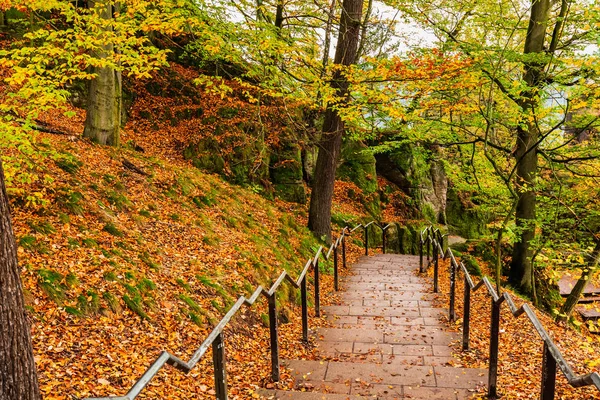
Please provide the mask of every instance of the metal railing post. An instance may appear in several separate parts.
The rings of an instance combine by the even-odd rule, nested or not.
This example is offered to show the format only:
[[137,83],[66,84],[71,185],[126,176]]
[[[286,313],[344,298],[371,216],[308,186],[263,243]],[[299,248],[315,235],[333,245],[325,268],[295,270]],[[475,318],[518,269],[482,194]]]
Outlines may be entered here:
[[438,246],[435,246],[434,251],[434,293],[438,293],[439,291],[439,250]]
[[431,249],[431,241],[432,243],[431,235],[428,234],[428,236],[426,240],[427,242],[427,257],[428,265],[429,265]]
[[364,229],[364,235],[365,251],[365,255],[368,256],[369,241],[368,236],[368,227],[367,225]]
[[471,288],[468,281],[466,274],[464,280],[464,299],[463,322],[463,331],[462,350],[465,351],[469,350],[469,345],[470,323],[470,316]]
[[334,290],[337,291],[339,290],[339,283],[338,262],[338,251],[337,246],[335,246],[333,252],[334,273]]
[[302,319],[302,323],[303,341],[308,344],[308,316],[307,293],[307,278],[305,275],[301,282],[301,297]]
[[451,269],[450,267],[450,283],[449,316],[449,321],[455,321],[456,317],[455,307],[456,279],[457,268],[452,257],[450,260]]
[[225,360],[225,352],[223,334],[219,333],[216,337],[212,344],[213,355],[214,377],[216,400],[227,400],[228,396],[227,395],[226,369]]
[[386,234],[387,230],[382,228],[382,250],[383,254],[386,254]]
[[268,298],[269,316],[270,339],[271,361],[272,371],[271,376],[273,381],[275,382],[279,381],[280,377],[279,351],[278,336],[278,322],[277,317],[276,294],[274,293]]
[[320,260],[316,259],[313,266],[314,270],[314,287],[315,309],[315,313],[316,317],[320,317],[320,296],[319,275],[319,261]]
[[419,254],[419,258],[420,272],[423,273],[424,271],[423,256],[423,252],[424,242],[422,238],[422,236],[420,240]]
[[541,394],[541,400],[553,400],[555,396],[556,372],[557,365],[556,361],[552,355],[546,342],[544,342],[542,371]]
[[342,237],[342,261],[343,261],[342,265],[345,270],[346,266],[346,238],[345,233]]
[[488,384],[488,399],[497,399],[497,382],[498,362],[499,340],[500,310],[500,308],[503,298],[501,298],[496,302],[492,297],[491,323],[490,328],[490,338],[489,361]]

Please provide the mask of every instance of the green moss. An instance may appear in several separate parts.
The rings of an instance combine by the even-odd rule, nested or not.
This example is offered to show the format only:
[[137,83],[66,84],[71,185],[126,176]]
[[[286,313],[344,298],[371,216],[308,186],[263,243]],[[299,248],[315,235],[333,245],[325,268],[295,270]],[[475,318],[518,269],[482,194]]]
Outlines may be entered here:
[[202,242],[210,246],[216,246],[220,243],[220,239],[217,236],[213,235],[204,235],[202,238]]
[[375,158],[372,153],[363,143],[351,141],[344,143],[342,151],[342,163],[338,169],[337,174],[340,179],[346,180],[355,183],[361,190],[360,199],[368,213],[377,219],[381,213],[381,209],[377,181],[377,174],[375,166]]
[[19,240],[19,245],[23,248],[27,250],[34,251],[37,247],[37,240],[34,236],[28,235],[23,235]]
[[86,295],[79,295],[77,301],[77,307],[81,312],[82,315],[89,315],[94,314],[98,312],[100,307],[100,298],[98,294],[92,290],[88,290]]
[[216,202],[215,198],[210,194],[206,194],[208,195],[197,196],[193,197],[192,200],[195,205],[199,208],[203,208],[207,206],[213,206]]
[[182,301],[195,312],[202,312],[202,308],[190,297],[189,296],[184,294],[180,294],[178,298]]
[[143,216],[147,218],[151,218],[152,216],[152,215],[149,210],[143,209],[139,211],[139,215]]
[[112,190],[108,190],[106,193],[106,198],[108,202],[118,210],[120,211],[128,209],[131,205],[131,203],[127,197],[122,193],[118,191]]
[[124,235],[113,223],[110,222],[106,223],[102,230],[114,236],[119,237],[123,237]]
[[202,327],[203,325],[203,318],[192,311],[188,311],[187,315],[192,321],[192,322],[198,326]]
[[83,163],[70,153],[66,153],[60,157],[56,162],[57,166],[64,171],[70,174],[76,174]]
[[38,222],[31,221],[27,223],[33,231],[43,235],[48,235],[56,232],[56,230],[52,224],[50,222],[46,221],[42,221]]
[[177,278],[176,280],[177,284],[183,288],[188,292],[191,292],[191,288],[189,284],[182,279],[181,278]]
[[66,285],[70,288],[73,288],[80,285],[80,282],[77,276],[72,272],[71,272],[66,275],[65,280]]
[[107,281],[117,281],[117,277],[116,273],[112,271],[109,271],[104,273],[104,279]]
[[150,253],[146,251],[142,252],[144,253],[139,254],[139,259],[143,262],[149,267],[153,269],[157,269],[160,268],[160,265],[154,261],[151,257]]
[[480,267],[476,259],[472,256],[468,254],[463,254],[461,258],[461,262],[464,264],[466,268],[469,273],[470,274],[474,276],[482,276],[481,268]]
[[98,244],[94,239],[90,238],[86,238],[82,240],[82,244],[86,247],[91,248],[97,248],[98,246]]
[[115,313],[119,313],[123,310],[116,296],[109,292],[104,292],[102,296],[103,298],[106,302],[110,310]]
[[145,311],[143,307],[143,299],[139,296],[135,296],[131,297],[127,295],[123,295],[122,298],[128,308],[132,311],[138,315],[143,319],[150,320],[149,316]]
[[69,249],[74,249],[80,247],[80,244],[78,240],[74,238],[68,238],[67,240]]
[[151,280],[147,278],[142,278],[139,282],[137,286],[137,287],[139,291],[142,295],[145,295],[154,290],[157,288],[155,283]]
[[70,223],[70,219],[69,215],[68,215],[64,213],[59,213],[58,215],[60,222],[64,224],[68,224]]
[[68,289],[62,282],[64,278],[63,275],[55,271],[47,269],[37,269],[38,279],[38,284],[44,293],[52,300],[61,305],[66,296],[64,292]]

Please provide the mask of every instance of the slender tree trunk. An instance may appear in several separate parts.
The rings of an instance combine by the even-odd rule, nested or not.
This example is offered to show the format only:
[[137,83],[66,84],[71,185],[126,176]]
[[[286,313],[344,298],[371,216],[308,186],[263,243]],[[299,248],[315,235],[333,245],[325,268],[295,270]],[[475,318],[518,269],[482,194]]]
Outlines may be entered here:
[[[91,71],[98,76],[90,81],[87,112],[83,136],[103,145],[119,146],[119,133],[121,121],[121,73],[110,67],[94,67]],[[105,0],[88,0],[89,8],[99,7],[99,17],[110,22],[113,14],[112,4]],[[114,51],[114,46],[110,43],[106,43],[95,56],[102,59],[109,58]],[[104,29],[109,30],[113,28],[107,23]]]
[[[539,60],[524,63],[524,79],[528,88],[523,94],[520,103],[523,114],[523,120],[521,125],[517,130],[515,157],[517,161],[516,180],[516,191],[519,195],[515,213],[517,230],[519,236],[513,250],[509,278],[511,283],[528,295],[532,292],[533,275],[532,262],[532,242],[535,238],[536,220],[536,198],[535,187],[538,165],[537,143],[540,134],[539,128],[530,117],[534,115],[540,103],[539,89],[542,84],[545,63]],[[550,10],[550,0],[532,0],[532,6],[528,30],[523,53],[534,55],[543,55],[545,51],[544,44]]]
[[[319,152],[315,169],[313,189],[310,202],[308,227],[318,237],[325,236],[329,242],[331,238],[331,207],[337,164],[340,155],[344,124],[338,113],[334,108],[335,104],[331,101],[326,109],[321,140],[319,146]],[[353,64],[356,60],[357,54],[363,4],[362,0],[343,0],[339,36],[336,49],[334,63],[346,66]],[[336,90],[337,102],[347,102],[349,84],[338,68],[333,74],[332,85]]]
[[17,262],[17,248],[11,223],[8,200],[4,182],[4,174],[0,160],[0,400],[41,400],[37,377],[30,334],[30,330],[25,311],[20,272]]
[[565,301],[559,315],[559,320],[567,320],[578,303],[586,287],[597,268],[600,260],[600,240],[599,240],[590,256],[587,267],[583,269],[582,274],[575,286]]
[[283,25],[284,15],[284,1],[282,0],[278,0],[276,7],[276,13],[275,20],[274,24],[277,29],[281,30],[281,29]]
[[361,29],[360,37],[359,46],[357,53],[357,60],[364,56],[366,42],[367,40],[367,30],[370,18],[372,13],[373,7],[373,0],[368,0],[367,10],[366,11],[363,19],[363,23]]

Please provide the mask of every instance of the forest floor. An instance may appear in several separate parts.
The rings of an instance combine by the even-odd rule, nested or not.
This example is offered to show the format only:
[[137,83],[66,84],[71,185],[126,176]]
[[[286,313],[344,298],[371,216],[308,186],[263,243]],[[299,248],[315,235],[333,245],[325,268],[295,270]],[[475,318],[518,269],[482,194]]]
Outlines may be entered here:
[[[192,354],[238,296],[250,294],[257,285],[269,286],[283,269],[296,276],[320,245],[306,229],[306,207],[277,200],[270,201],[248,189],[228,184],[221,177],[202,173],[182,159],[167,158],[151,151],[141,153],[126,147],[116,149],[96,145],[84,140],[61,135],[39,134],[38,141],[54,148],[61,156],[43,166],[45,181],[13,185],[13,220],[27,304],[31,316],[34,348],[42,392],[45,399],[69,399],[93,396],[123,395],[164,348],[185,360]],[[243,311],[226,330],[230,398],[248,399],[254,396],[256,389],[267,384],[269,373],[268,317],[265,302],[261,300],[256,307]],[[209,353],[188,376],[169,367],[150,383],[142,398],[178,399],[189,398],[214,398],[211,357]],[[313,348],[298,345],[301,333],[299,293],[284,284],[279,297],[281,358],[312,358]],[[346,183],[340,182],[335,188],[341,202],[335,206],[335,212],[361,217],[361,211],[344,197]],[[332,285],[332,276],[326,273],[323,278],[323,303],[327,304]],[[41,201],[29,203],[20,195],[33,189],[44,193]],[[349,262],[360,254],[360,242],[349,243]],[[280,385],[291,385],[290,376],[284,369]],[[326,324],[324,320],[310,317],[311,327]],[[330,272],[332,263],[323,263],[324,272]]]
[[[504,303],[501,311],[498,377],[498,393],[505,399],[540,399],[540,390],[543,343],[536,331],[524,315],[515,318]],[[577,375],[583,375],[600,370],[600,336],[590,333],[583,325],[576,329],[574,326],[558,325],[548,314],[533,307],[539,319],[561,351],[570,366]],[[455,354],[462,360],[461,365],[476,368],[488,368],[491,307],[491,299],[484,287],[471,294],[470,349],[465,352],[461,351],[462,342],[458,341],[453,343]],[[595,387],[571,388],[559,368],[557,375],[556,399],[567,400],[600,399],[600,393]],[[449,261],[442,261],[440,265],[440,293],[437,300],[441,306],[448,307],[450,282]],[[461,332],[462,324],[464,286],[462,272],[457,277],[456,305],[457,321],[449,322],[447,317],[443,317],[447,324]],[[509,288],[503,287],[502,290],[509,293],[519,308],[524,300]],[[476,399],[487,399],[484,390],[472,397]],[[483,267],[483,273],[490,276],[492,272]],[[426,273],[433,277],[433,267]],[[479,282],[479,277],[473,277],[475,283]]]

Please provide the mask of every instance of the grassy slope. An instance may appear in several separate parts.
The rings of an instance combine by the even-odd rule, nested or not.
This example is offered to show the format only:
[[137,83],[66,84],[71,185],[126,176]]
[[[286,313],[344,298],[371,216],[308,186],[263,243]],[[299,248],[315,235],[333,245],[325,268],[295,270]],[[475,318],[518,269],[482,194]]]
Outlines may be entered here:
[[[63,399],[93,395],[122,394],[144,371],[161,349],[167,349],[186,360],[237,296],[248,293],[258,284],[267,285],[284,268],[296,276],[317,245],[303,225],[299,212],[288,213],[294,206],[270,202],[252,192],[226,183],[216,176],[206,175],[181,161],[160,159],[123,148],[116,150],[58,136],[46,136],[56,149],[76,156],[68,162],[49,162],[45,172],[54,180],[46,189],[48,204],[33,208],[15,202],[13,219],[17,237],[27,300],[32,312],[34,346],[44,398]],[[229,334],[228,349],[233,360],[229,373],[234,397],[249,398],[253,383],[259,384],[268,374],[268,335],[264,325],[266,308],[262,305],[233,323],[235,335]],[[160,379],[146,391],[148,398],[189,398],[192,393],[211,395],[213,369],[206,365],[194,372],[193,379],[171,370],[168,378]],[[296,323],[282,326],[282,348],[285,356],[307,356],[306,351],[293,341],[300,336],[297,307],[289,308],[283,312]],[[280,304],[294,304],[300,296],[285,287],[279,298]],[[149,175],[143,175],[122,166],[125,158]]]

